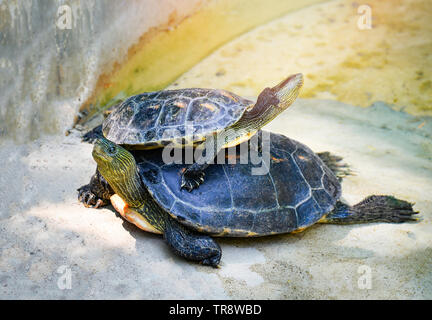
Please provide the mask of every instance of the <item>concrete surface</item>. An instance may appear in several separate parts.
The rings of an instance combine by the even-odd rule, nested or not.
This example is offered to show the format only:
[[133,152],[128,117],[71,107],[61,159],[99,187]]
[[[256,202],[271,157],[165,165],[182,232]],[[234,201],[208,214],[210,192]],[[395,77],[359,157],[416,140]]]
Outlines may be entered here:
[[271,299],[375,299],[432,299],[432,200],[432,119],[416,117],[392,110],[380,102],[366,109],[326,100],[299,100],[267,128],[306,143],[315,151],[331,151],[345,158],[357,175],[346,178],[343,184],[343,197],[352,205],[370,194],[391,194],[415,203],[415,209],[421,212],[421,222],[408,224],[316,225],[299,234],[252,239],[219,239],[223,252],[221,269],[214,269],[194,264],[174,256],[159,236],[143,232],[127,222],[110,209],[85,209],[77,200],[77,188],[88,181],[95,168],[91,155],[92,145],[81,143],[77,135],[39,138],[35,143],[16,145],[9,141],[2,141],[0,147],[0,199],[0,299],[24,298],[61,299],[216,299],[220,298]]

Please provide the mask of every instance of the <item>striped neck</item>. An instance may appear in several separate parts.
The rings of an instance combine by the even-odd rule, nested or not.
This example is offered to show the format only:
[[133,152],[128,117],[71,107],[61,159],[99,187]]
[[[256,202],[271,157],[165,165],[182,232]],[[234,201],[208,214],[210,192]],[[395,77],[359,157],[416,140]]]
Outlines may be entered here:
[[127,172],[103,172],[105,168],[99,167],[98,169],[100,172],[108,182],[115,192],[117,194],[127,203],[129,207],[137,208],[142,206],[145,201],[145,195],[147,191],[143,186],[135,163]]

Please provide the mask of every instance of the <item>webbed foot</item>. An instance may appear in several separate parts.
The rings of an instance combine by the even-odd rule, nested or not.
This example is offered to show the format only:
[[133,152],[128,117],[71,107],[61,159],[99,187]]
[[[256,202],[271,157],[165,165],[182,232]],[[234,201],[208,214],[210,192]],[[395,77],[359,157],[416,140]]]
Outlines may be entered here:
[[189,171],[187,170],[182,174],[181,179],[181,189],[185,189],[189,192],[190,192],[194,189],[198,188],[204,181],[204,179],[205,173],[201,171]]
[[349,165],[343,162],[342,163],[343,158],[327,151],[323,152],[316,153],[320,159],[324,162],[331,171],[335,174],[339,181],[341,181],[346,177],[351,175],[355,175],[355,174],[352,170]]
[[373,195],[366,198],[362,201],[354,206],[350,206],[341,202],[337,202],[334,210],[327,215],[324,219],[320,220],[321,223],[327,223],[344,224],[376,222],[396,223],[411,222],[420,220],[416,216],[419,212],[413,210],[413,204],[409,202],[391,196],[381,195]]
[[100,125],[96,127],[89,131],[81,137],[83,142],[94,143],[98,138],[103,137],[102,129],[102,125]]
[[210,266],[214,268],[218,268],[219,266],[220,261],[221,257],[221,251],[214,252],[216,253],[212,256],[208,258],[204,259],[200,262],[201,264]]
[[380,195],[373,195],[368,197],[358,204],[354,206],[355,211],[358,212],[358,216],[365,215],[370,220],[379,222],[398,223],[417,221],[419,220],[416,216],[419,212],[413,210],[413,204],[407,201],[396,198],[392,196]]
[[77,189],[78,193],[78,200],[84,204],[84,206],[88,208],[88,207],[97,208],[107,205],[109,202],[108,200],[100,198],[91,190],[91,186],[89,184],[81,187]]
[[222,251],[218,243],[208,235],[196,232],[187,228],[171,218],[168,219],[164,232],[164,238],[173,251],[178,255],[190,260],[198,262],[201,264],[211,266],[216,268],[219,264],[222,256]]

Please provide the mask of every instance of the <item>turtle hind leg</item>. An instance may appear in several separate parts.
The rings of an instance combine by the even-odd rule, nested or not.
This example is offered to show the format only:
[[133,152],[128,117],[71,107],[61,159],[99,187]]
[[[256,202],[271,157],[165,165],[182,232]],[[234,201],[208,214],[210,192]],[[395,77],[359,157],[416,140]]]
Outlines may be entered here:
[[100,125],[96,127],[89,131],[81,137],[83,142],[94,143],[98,138],[103,137],[102,129],[102,125]]
[[198,233],[188,229],[170,217],[165,226],[164,237],[171,249],[178,255],[190,260],[197,261],[204,265],[208,265],[213,267],[217,267],[220,261],[222,253],[221,248],[214,239],[207,235]]
[[392,196],[377,195],[373,195],[366,198],[358,204],[351,206],[345,204],[341,202],[337,202],[335,209],[324,218],[320,220],[320,223],[343,224],[368,223],[376,222],[399,223],[419,220],[414,215],[419,213],[412,210],[412,204],[406,201],[398,199]]
[[350,175],[354,175],[354,173],[351,169],[348,164],[342,162],[343,158],[326,151],[327,152],[323,152],[317,153],[318,156],[335,175],[338,178],[339,182],[345,177]]

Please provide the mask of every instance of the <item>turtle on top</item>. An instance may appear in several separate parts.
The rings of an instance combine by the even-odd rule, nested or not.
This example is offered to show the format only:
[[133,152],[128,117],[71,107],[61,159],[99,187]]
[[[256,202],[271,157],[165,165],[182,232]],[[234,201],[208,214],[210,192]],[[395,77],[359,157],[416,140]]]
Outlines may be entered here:
[[[339,164],[340,158],[327,152],[317,155],[305,145],[279,134],[270,133],[270,165],[267,174],[251,175],[252,164],[222,164],[210,166],[207,170],[207,180],[199,189],[188,192],[178,188],[178,175],[188,167],[184,164],[167,164],[163,162],[161,149],[147,150],[128,150],[102,137],[97,139],[92,153],[98,169],[88,185],[79,188],[79,200],[87,206],[99,207],[111,203],[124,218],[146,231],[161,234],[174,253],[187,259],[215,267],[220,264],[222,250],[213,237],[254,237],[301,231],[316,223],[350,224],[354,223],[381,222],[397,223],[416,220],[411,203],[387,195],[372,195],[353,207],[340,201],[341,189],[339,178],[346,175],[346,168]],[[242,148],[234,147],[237,153]]]
[[[181,174],[180,188],[190,191],[200,186],[204,181],[204,171],[221,149],[231,147],[249,139],[261,128],[290,106],[297,97],[303,84],[303,74],[294,74],[281,82],[273,88],[265,88],[259,95],[256,103],[225,90],[193,88],[189,89],[165,90],[140,94],[128,98],[111,109],[102,125],[89,132],[84,136],[84,140],[91,141],[97,139],[101,134],[111,141],[128,149],[151,149],[175,144],[180,147],[188,145],[192,146],[200,144],[203,149],[213,151],[210,156],[206,154],[189,166]],[[188,124],[192,124],[193,131],[188,130]]]

